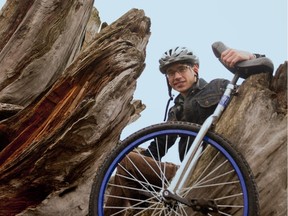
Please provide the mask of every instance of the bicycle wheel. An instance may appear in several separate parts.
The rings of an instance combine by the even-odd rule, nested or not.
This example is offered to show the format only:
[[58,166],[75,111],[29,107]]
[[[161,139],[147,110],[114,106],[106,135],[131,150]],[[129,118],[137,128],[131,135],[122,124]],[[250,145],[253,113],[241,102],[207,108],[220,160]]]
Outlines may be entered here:
[[[189,175],[189,180],[185,186],[176,191],[171,191],[172,196],[167,197],[166,190],[169,186],[174,175],[181,162],[173,159],[178,156],[178,151],[175,146],[184,145],[187,151],[190,147],[191,143],[197,135],[200,127],[195,124],[180,122],[169,122],[150,126],[139,131],[131,135],[118,145],[98,170],[93,183],[90,196],[89,211],[89,216],[136,215],[142,216],[147,215],[220,215],[259,216],[258,195],[253,175],[247,163],[241,155],[227,141],[211,131],[205,136],[197,154],[193,160],[195,164],[193,171]],[[161,163],[153,157],[144,157],[142,149],[146,149],[151,142],[156,142],[157,146],[162,145],[168,146],[170,137],[174,137],[175,144],[169,150],[167,146],[165,149],[169,155],[162,158]]]

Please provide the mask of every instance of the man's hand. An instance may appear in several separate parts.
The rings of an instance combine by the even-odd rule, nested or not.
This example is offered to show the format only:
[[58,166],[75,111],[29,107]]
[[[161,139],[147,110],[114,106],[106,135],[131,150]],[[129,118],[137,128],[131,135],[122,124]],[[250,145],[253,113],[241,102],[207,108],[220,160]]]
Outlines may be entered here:
[[228,66],[229,67],[234,67],[235,64],[242,61],[246,60],[250,60],[256,58],[255,55],[254,55],[250,53],[249,52],[232,49],[228,49],[223,52],[222,51],[221,58],[222,62]]

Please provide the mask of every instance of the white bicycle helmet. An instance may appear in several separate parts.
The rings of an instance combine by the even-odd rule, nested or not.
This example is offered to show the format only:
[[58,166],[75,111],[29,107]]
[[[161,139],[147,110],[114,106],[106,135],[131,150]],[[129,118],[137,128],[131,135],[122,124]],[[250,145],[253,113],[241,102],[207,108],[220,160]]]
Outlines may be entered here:
[[191,65],[198,64],[199,66],[199,60],[197,56],[193,54],[193,52],[187,48],[185,47],[179,47],[179,46],[173,49],[170,49],[163,54],[159,61],[160,65],[159,67],[160,71],[164,74],[166,73],[166,69],[170,64],[178,62],[182,63],[193,64]]

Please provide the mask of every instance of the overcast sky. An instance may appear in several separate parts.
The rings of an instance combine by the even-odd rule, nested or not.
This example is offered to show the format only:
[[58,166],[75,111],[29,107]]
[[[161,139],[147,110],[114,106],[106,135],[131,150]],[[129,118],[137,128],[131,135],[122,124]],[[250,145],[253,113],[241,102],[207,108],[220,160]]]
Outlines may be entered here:
[[[142,100],[147,106],[146,110],[142,112],[142,117],[124,130],[123,137],[143,127],[163,121],[165,108],[168,97],[166,83],[164,77],[158,70],[158,61],[164,51],[176,46],[186,46],[191,48],[200,59],[200,76],[208,81],[217,78],[231,78],[230,74],[218,61],[214,56],[211,49],[211,44],[216,41],[222,41],[230,47],[256,53],[265,54],[273,61],[276,69],[287,59],[287,0],[278,0],[274,1],[268,0],[244,0],[240,1],[222,0],[203,0],[199,1],[185,0],[172,1],[168,0],[97,0],[94,4],[98,10],[102,21],[106,21],[108,24],[116,20],[121,16],[132,8],[143,9],[145,13],[151,20],[151,36],[147,48],[146,67],[138,82],[137,89],[133,98]],[[1,8],[5,1],[0,0]]]

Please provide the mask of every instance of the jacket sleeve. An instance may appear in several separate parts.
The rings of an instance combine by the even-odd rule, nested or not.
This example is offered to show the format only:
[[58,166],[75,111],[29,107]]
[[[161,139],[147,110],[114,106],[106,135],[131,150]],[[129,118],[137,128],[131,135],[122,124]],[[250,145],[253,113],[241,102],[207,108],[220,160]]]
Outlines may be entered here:
[[[166,138],[166,136],[161,136],[157,137],[157,142],[156,140],[152,141],[148,147],[144,152],[143,154],[146,156],[153,157],[157,160],[161,160],[162,157],[166,154],[165,150],[168,150],[175,142],[177,138],[177,136],[173,136],[171,134],[168,138],[168,142]],[[176,97],[175,101],[176,101],[174,106],[173,106],[169,109],[167,122],[172,121],[179,121],[182,119],[183,113],[183,104],[181,99],[180,101],[178,96],[178,101]]]
[[[156,139],[150,143],[149,147],[144,151],[143,155],[155,158],[155,159],[160,161],[162,157],[166,154],[165,149],[167,149],[167,150],[174,144],[177,137],[178,136],[172,136],[172,135],[168,137],[165,136],[160,136]],[[167,139],[168,138],[168,141]],[[166,145],[168,146],[165,146]]]

